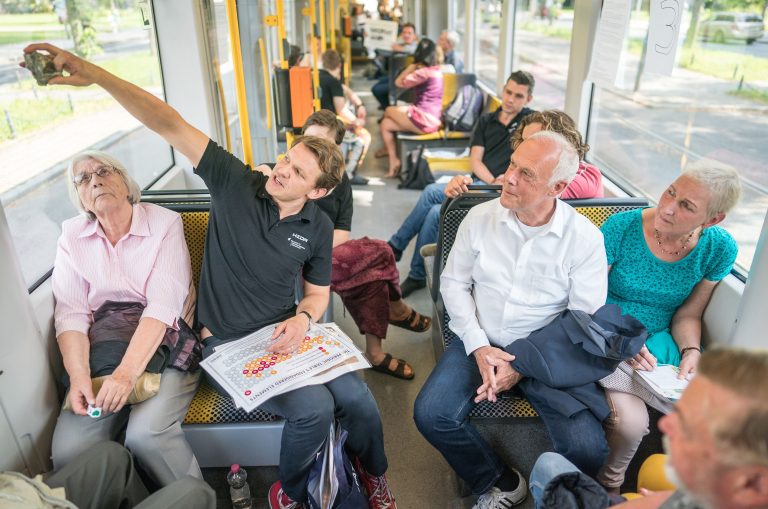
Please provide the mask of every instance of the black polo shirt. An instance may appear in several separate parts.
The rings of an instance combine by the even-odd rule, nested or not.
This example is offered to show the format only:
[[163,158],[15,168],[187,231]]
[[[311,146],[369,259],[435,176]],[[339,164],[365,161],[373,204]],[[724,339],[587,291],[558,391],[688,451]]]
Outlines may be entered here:
[[500,108],[494,112],[484,114],[480,117],[473,133],[470,146],[481,146],[485,148],[482,159],[483,164],[487,167],[494,177],[497,177],[505,172],[508,167],[512,153],[511,142],[511,136],[523,118],[535,110],[524,108],[506,125],[502,124],[498,119]]
[[344,93],[341,82],[324,69],[319,70],[319,83],[320,101],[321,109],[325,109],[336,112],[333,102],[333,97],[344,97]]
[[220,339],[238,338],[269,324],[287,319],[295,314],[295,292],[297,277],[300,273],[311,285],[330,286],[333,224],[313,202],[307,202],[298,214],[280,220],[278,206],[267,193],[265,187],[268,177],[259,172],[252,172],[248,166],[211,140],[195,172],[203,178],[211,194],[211,207],[200,279],[197,309],[199,323],[207,327]]
[[353,214],[353,207],[352,190],[350,182],[346,172],[344,172],[341,183],[328,195],[320,199],[315,202],[320,209],[328,215],[334,225],[334,230],[338,230],[351,231],[352,218]]

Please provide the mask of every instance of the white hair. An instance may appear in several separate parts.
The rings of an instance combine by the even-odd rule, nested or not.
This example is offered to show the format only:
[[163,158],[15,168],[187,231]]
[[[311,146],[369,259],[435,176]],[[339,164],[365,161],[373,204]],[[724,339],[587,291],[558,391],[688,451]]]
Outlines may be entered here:
[[78,164],[84,161],[93,160],[112,168],[121,176],[128,190],[128,202],[132,205],[140,202],[141,194],[141,189],[137,182],[132,178],[123,164],[112,156],[104,152],[92,150],[77,153],[69,162],[67,169],[67,180],[69,184],[67,187],[70,200],[78,210],[85,214],[89,220],[97,220],[94,213],[86,209],[79,196],[76,185],[74,184],[75,170]]
[[446,38],[449,42],[451,44],[451,48],[456,48],[460,43],[460,37],[457,31],[446,31]]
[[686,165],[681,174],[691,178],[707,188],[710,193],[710,197],[707,209],[708,217],[713,217],[721,213],[726,214],[738,203],[742,190],[740,178],[734,167],[712,159],[702,159]]
[[562,135],[553,131],[540,131],[528,137],[528,141],[537,139],[548,140],[555,144],[559,150],[559,155],[557,163],[548,182],[548,186],[553,186],[562,181],[568,184],[573,180],[578,170],[580,157],[578,153],[571,143]]

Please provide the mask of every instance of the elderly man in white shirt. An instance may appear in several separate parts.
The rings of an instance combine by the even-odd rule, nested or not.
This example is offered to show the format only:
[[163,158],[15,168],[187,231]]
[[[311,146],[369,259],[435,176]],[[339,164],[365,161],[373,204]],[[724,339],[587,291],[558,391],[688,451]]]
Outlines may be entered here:
[[[506,466],[467,418],[475,403],[486,399],[495,401],[498,394],[513,387],[522,378],[509,363],[515,358],[503,349],[511,343],[546,325],[566,308],[592,313],[605,303],[607,288],[607,266],[602,234],[590,221],[557,198],[575,176],[580,161],[575,150],[560,134],[545,131],[533,135],[518,147],[505,174],[500,198],[486,202],[473,208],[460,226],[441,279],[441,291],[450,319],[449,327],[460,339],[449,346],[423,387],[415,403],[414,418],[420,431],[443,455],[457,473],[479,497],[476,509],[508,508],[523,501],[527,493],[525,481],[517,471]],[[578,450],[586,470],[599,469],[608,452],[601,423],[587,410],[560,420],[561,425],[547,425],[556,450]],[[531,402],[539,413],[555,412],[541,402]]]

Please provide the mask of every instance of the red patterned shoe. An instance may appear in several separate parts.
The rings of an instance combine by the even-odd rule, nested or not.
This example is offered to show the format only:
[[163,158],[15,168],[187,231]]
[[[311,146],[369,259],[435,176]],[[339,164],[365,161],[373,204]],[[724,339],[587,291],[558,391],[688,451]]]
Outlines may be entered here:
[[370,509],[397,509],[395,499],[390,490],[385,476],[374,476],[368,473],[362,466],[358,458],[355,458],[355,469],[359,475],[363,486],[368,496]]
[[304,504],[294,501],[282,491],[281,481],[276,481],[270,488],[268,496],[268,500],[270,509],[303,509],[305,508]]

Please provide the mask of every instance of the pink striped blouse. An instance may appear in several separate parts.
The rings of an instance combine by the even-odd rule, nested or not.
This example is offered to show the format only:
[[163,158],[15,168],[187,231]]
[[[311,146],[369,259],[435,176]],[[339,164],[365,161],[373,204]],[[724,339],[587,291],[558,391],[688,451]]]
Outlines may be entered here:
[[58,245],[53,274],[53,292],[56,300],[54,316],[57,336],[66,331],[78,331],[87,335],[92,322],[92,314],[107,301],[138,302],[146,306],[142,316],[154,318],[177,329],[177,317],[183,317],[190,325],[194,304],[190,260],[184,236],[181,216],[177,213],[153,204],[134,204],[130,231],[112,247],[98,221],[90,221],[83,215],[64,221]]

